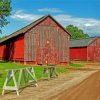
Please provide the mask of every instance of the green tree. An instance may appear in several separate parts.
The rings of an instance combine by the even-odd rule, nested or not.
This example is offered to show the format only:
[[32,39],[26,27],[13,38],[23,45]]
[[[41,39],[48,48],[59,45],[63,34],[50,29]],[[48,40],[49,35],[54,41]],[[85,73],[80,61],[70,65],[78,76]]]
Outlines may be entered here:
[[71,35],[71,39],[75,39],[86,38],[90,36],[82,31],[84,30],[77,28],[79,27],[77,27],[73,25],[68,25],[66,28],[66,29]]
[[3,27],[9,23],[7,19],[7,18],[11,13],[11,0],[0,0],[0,34],[2,32],[1,29]]

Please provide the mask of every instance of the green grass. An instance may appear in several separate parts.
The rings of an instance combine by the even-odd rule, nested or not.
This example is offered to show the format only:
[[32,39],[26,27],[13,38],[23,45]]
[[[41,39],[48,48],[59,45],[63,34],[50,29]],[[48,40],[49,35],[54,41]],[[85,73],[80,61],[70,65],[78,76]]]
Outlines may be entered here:
[[79,64],[71,63],[69,66],[69,68],[79,68],[83,67],[83,64]]
[[[2,89],[6,76],[8,68],[9,69],[16,69],[21,68],[30,67],[30,65],[27,65],[25,66],[21,64],[12,62],[0,62],[0,91],[1,93]],[[42,67],[37,65],[33,65],[34,67],[35,75],[36,73],[36,78],[39,80],[42,76],[44,66],[42,66]],[[58,74],[67,73],[70,71],[68,70],[67,70],[65,66],[61,65],[63,66],[59,65],[58,64],[57,69]],[[24,82],[23,78],[22,80],[22,84]],[[10,85],[12,85],[13,82],[12,81]],[[16,75],[17,77],[16,78],[18,79],[18,75]]]

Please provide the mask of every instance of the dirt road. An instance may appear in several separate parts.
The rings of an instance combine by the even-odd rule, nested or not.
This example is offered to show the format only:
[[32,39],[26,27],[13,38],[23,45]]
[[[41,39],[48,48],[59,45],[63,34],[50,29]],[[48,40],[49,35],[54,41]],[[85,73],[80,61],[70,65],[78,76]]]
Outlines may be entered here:
[[[36,87],[26,87],[20,94],[20,96],[18,96],[14,93],[5,94],[4,96],[0,96],[0,100],[47,100],[52,96],[56,95],[66,90],[67,89],[71,88],[71,87],[76,85],[78,84],[88,77],[94,73],[96,72],[94,71],[81,71],[75,70],[77,71],[74,71],[68,74],[61,75],[57,78],[51,79],[53,80],[46,81],[42,81],[38,82],[38,85],[40,86]],[[61,100],[63,100],[62,98]],[[69,98],[68,100],[70,100]]]
[[71,88],[60,93],[56,95],[51,97],[50,100],[100,100],[100,71],[97,72],[93,74],[82,82],[75,86]]

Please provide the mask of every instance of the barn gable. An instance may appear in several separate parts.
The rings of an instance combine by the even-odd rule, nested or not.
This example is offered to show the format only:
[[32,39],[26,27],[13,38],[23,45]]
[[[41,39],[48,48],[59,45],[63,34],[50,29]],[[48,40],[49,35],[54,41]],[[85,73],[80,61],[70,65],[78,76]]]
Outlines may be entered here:
[[97,37],[95,40],[88,45],[87,50],[88,54],[87,52],[88,56],[87,54],[87,59],[92,61],[96,61],[100,62],[100,37]]
[[65,29],[64,29],[50,16],[49,16],[46,18],[36,26],[34,27],[25,34],[25,57],[24,55],[25,61],[36,61],[38,63],[43,63],[45,64],[46,62],[51,63],[65,62],[69,62],[69,39],[70,35],[66,33]]
[[71,35],[70,34],[69,32],[64,29],[66,28],[63,28],[63,26],[58,23],[52,16],[48,15],[46,16],[44,16],[40,18],[28,25],[22,28],[11,34],[4,38],[5,39],[0,40],[0,43],[4,42],[8,40],[21,34],[23,34],[28,31],[32,28],[36,26],[44,20],[49,17],[56,22],[56,24],[62,28],[63,31],[64,30],[67,34]]

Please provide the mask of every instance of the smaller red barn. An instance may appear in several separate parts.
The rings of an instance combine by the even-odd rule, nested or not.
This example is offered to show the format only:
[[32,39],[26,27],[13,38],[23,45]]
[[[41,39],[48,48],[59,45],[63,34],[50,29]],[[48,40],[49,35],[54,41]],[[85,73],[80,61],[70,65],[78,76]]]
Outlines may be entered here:
[[81,39],[71,40],[70,43],[70,59],[73,60],[78,60],[91,61],[100,62],[100,37],[92,37],[88,38]]

